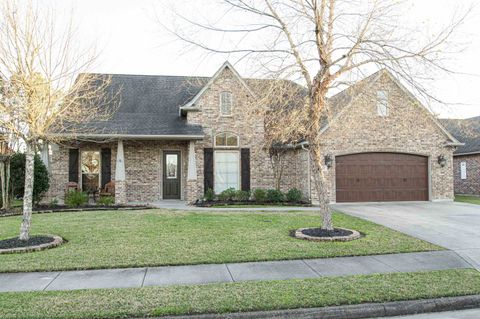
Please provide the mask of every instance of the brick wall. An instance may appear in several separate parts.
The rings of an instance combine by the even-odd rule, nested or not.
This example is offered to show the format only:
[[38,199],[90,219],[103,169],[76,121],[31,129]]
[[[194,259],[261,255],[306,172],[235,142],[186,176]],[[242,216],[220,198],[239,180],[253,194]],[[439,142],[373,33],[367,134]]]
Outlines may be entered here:
[[[470,155],[455,156],[454,159],[453,171],[454,177],[454,188],[455,194],[480,195],[480,154],[476,154]],[[460,170],[461,162],[466,162],[466,179],[461,179]]]
[[[453,148],[444,146],[449,140],[442,130],[436,125],[427,112],[420,107],[392,81],[388,75],[384,75],[367,90],[372,93],[360,95],[345,112],[341,112],[337,119],[333,120],[330,127],[322,134],[323,146],[323,154],[330,154],[334,156],[365,152],[396,152],[423,155],[429,157],[429,161],[431,181],[431,200],[438,200],[453,199]],[[384,90],[389,92],[389,114],[386,118],[378,116],[376,109],[376,90]],[[327,180],[330,200],[335,202],[335,161],[330,169],[325,169]],[[439,155],[444,155],[447,159],[446,167],[441,167],[436,160]],[[316,192],[312,188],[312,194],[316,201]]]
[[[187,142],[167,141],[124,141],[124,149],[126,180],[125,185],[127,202],[150,202],[162,199],[163,165],[163,151],[170,150],[181,151],[181,183],[183,191],[180,198],[185,199],[185,190],[187,170]],[[77,148],[81,151],[86,150],[99,150],[107,147],[111,148],[111,179],[115,180],[116,147],[117,149],[117,143],[82,143],[74,145],[61,145],[53,148],[52,155],[51,178],[51,187],[43,201],[46,202],[56,199],[62,203],[64,199],[64,192],[65,186],[68,181],[68,150],[72,147]]]
[[[242,85],[238,79],[229,68],[225,68],[210,87],[198,101],[197,106],[201,111],[195,112],[189,112],[187,116],[188,123],[193,124],[201,124],[204,130],[205,138],[195,143],[195,147],[197,167],[197,180],[188,182],[187,200],[192,201],[203,196],[204,192],[204,170],[203,152],[204,148],[214,148],[214,137],[217,133],[226,132],[230,132],[236,134],[239,138],[239,148],[250,148],[251,181],[251,188],[272,188],[274,184],[273,179],[273,174],[269,158],[267,151],[263,148],[264,140],[263,142],[264,130],[263,119],[247,116],[247,108],[251,107],[253,101],[251,93]],[[224,91],[232,92],[233,100],[232,114],[229,116],[223,116],[220,112],[220,93]]]

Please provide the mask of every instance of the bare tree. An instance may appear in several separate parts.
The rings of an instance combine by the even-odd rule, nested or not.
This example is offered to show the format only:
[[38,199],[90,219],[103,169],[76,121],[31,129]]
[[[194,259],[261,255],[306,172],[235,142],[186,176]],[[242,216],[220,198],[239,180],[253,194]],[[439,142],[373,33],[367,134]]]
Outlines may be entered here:
[[[279,123],[279,115],[269,110],[265,111],[269,140],[286,143],[303,139],[308,140],[313,167],[313,178],[323,218],[322,229],[333,230],[333,226],[326,185],[320,132],[322,124],[330,116],[328,97],[334,91],[346,86],[372,68],[387,68],[418,95],[427,100],[439,101],[427,89],[425,82],[438,72],[452,72],[443,63],[447,53],[453,51],[450,40],[454,32],[464,20],[469,10],[463,15],[455,16],[434,34],[417,25],[411,28],[401,22],[402,12],[406,13],[401,1],[377,0],[222,0],[225,11],[212,19],[200,17],[191,18],[175,9],[175,20],[171,25],[161,24],[179,39],[191,46],[217,54],[226,54],[231,58],[246,62],[255,74],[260,74],[277,80],[288,79],[298,81],[304,85],[306,93],[301,101],[293,108],[288,108],[280,113],[284,117]],[[283,103],[277,89],[271,88],[272,94],[263,93],[263,103],[271,108]]]
[[75,33],[72,22],[65,27],[58,24],[53,11],[34,7],[31,2],[23,3],[21,7],[18,2],[4,1],[0,8],[0,76],[3,80],[0,101],[0,129],[23,143],[26,154],[25,190],[23,200],[23,216],[19,239],[28,241],[31,221],[34,174],[34,156],[40,144],[59,141],[59,132],[74,132],[90,120],[100,120],[110,114],[102,105],[104,90],[110,79],[100,79],[94,75],[81,73],[90,68],[97,57],[90,49],[84,50],[76,46]]

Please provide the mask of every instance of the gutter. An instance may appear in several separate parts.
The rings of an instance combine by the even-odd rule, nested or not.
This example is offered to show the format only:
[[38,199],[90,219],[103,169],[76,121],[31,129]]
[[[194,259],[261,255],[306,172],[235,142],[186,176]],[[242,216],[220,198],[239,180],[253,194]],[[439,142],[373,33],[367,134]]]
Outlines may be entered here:
[[456,156],[471,155],[475,155],[480,154],[480,151],[475,151],[473,152],[459,153],[455,153],[453,154],[454,158]]
[[123,139],[129,139],[152,140],[202,140],[204,137],[204,135],[144,135],[122,134],[56,134],[53,136],[60,137],[71,138],[75,139],[80,138],[102,138]]

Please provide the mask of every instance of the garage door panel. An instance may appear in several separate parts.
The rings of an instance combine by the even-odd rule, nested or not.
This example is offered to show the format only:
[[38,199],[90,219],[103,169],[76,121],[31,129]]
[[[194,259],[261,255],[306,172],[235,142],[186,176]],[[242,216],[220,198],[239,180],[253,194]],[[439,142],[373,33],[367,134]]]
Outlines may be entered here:
[[393,153],[363,153],[350,155],[340,156],[336,158],[336,192],[337,202],[374,201],[397,201],[420,200],[428,200],[428,157],[407,154]]

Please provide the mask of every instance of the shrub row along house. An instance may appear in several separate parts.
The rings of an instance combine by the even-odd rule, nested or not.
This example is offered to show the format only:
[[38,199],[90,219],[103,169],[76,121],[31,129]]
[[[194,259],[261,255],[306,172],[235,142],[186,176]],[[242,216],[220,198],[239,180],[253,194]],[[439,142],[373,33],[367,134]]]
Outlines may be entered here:
[[[264,144],[265,130],[263,117],[246,116],[246,110],[253,105],[262,93],[256,84],[263,80],[243,79],[227,61],[212,77],[112,75],[108,90],[119,91],[118,108],[109,121],[90,124],[90,132],[75,135],[75,139],[53,147],[50,161],[51,185],[48,198],[63,201],[66,183],[77,183],[84,190],[99,190],[111,181],[115,182],[115,203],[153,202],[165,199],[179,199],[191,202],[204,196],[205,191],[210,188],[217,193],[231,187],[236,189],[273,188],[276,182],[269,151]],[[330,98],[330,116],[319,133],[323,136],[328,193],[332,202],[417,200],[453,200],[453,152],[460,144],[388,71],[382,70]],[[285,164],[279,186],[283,191],[295,187],[302,191],[306,198],[316,202],[306,142],[291,146],[285,153]]]
[[450,132],[465,145],[458,147],[454,153],[454,190],[456,194],[475,195],[480,195],[480,116],[466,119],[444,119],[443,122]]

